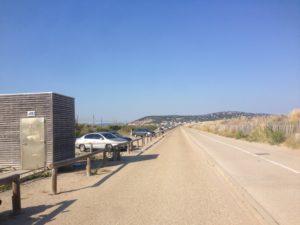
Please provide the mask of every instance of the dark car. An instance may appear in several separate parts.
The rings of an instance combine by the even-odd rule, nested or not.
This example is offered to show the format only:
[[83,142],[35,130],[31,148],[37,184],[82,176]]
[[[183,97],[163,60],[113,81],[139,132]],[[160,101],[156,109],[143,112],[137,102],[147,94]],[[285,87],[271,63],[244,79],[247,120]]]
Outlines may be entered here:
[[140,136],[140,137],[147,136],[155,136],[155,132],[152,131],[148,129],[144,128],[136,128],[138,129],[134,129],[132,132],[132,136],[137,136],[135,137]]
[[165,129],[162,127],[160,127],[159,130],[160,133],[164,134],[165,133]]
[[125,139],[126,140],[129,142],[133,141],[132,140],[131,138],[124,136],[115,131],[110,131],[110,133],[111,133],[116,136],[116,137]]

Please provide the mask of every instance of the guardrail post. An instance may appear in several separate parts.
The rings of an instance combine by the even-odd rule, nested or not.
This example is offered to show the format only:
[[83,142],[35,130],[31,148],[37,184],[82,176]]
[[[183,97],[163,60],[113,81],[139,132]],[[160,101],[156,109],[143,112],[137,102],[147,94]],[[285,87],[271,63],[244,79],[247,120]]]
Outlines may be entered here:
[[117,150],[116,151],[116,155],[117,161],[120,161],[121,159],[121,153],[119,149]]
[[116,161],[117,159],[117,152],[116,148],[113,148],[113,161]]
[[152,134],[150,137],[150,142],[152,142]]
[[16,177],[12,182],[12,192],[13,190],[12,203],[13,213],[16,214],[20,213],[21,211],[21,202],[20,185],[20,176]]
[[104,166],[106,162],[107,159],[106,154],[106,150],[104,150],[103,153],[103,157],[102,166]]
[[89,157],[87,157],[86,173],[87,176],[91,176],[91,158]]
[[52,180],[51,178],[52,182],[52,194],[57,194],[57,168],[52,168]]
[[131,143],[133,142],[129,141],[128,144],[127,149],[127,153],[130,154],[131,148]]
[[139,149],[139,139],[137,139],[137,146]]
[[143,135],[142,137],[142,146],[146,145],[145,144],[145,140]]

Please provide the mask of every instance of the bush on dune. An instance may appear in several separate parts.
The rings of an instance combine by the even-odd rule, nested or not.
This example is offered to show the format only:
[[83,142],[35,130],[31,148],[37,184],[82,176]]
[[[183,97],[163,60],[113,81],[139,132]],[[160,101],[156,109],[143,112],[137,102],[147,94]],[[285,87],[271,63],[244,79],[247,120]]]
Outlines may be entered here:
[[300,109],[296,109],[292,110],[288,115],[288,118],[289,122],[294,123],[300,122]]
[[244,117],[238,118],[215,121],[204,122],[194,125],[194,127],[203,131],[209,132],[228,137],[239,139],[244,139],[248,141],[269,143],[275,145],[284,144],[289,147],[294,148],[300,148],[300,109],[295,109],[290,112],[287,116],[282,115],[276,116],[268,116],[249,118]]

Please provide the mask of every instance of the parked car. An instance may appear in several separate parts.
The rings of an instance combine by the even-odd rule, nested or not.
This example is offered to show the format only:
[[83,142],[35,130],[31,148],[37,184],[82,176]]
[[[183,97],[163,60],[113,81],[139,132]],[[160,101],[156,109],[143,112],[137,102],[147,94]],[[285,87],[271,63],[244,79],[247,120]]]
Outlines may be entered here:
[[117,132],[115,131],[110,131],[110,133],[111,133],[117,137],[120,138],[122,138],[128,141],[128,142],[132,141],[132,139],[128,137],[124,136],[123,136]]
[[165,133],[165,129],[162,127],[160,127],[159,130],[160,133],[164,134]]
[[96,133],[90,133],[86,134],[79,138],[77,138],[75,144],[76,148],[80,148],[78,149],[83,152],[90,148],[91,144],[92,144],[94,149],[105,149],[106,147],[113,148],[117,148],[122,150],[126,150],[128,141],[122,138],[117,137],[111,133],[107,132],[98,132]]
[[148,129],[144,128],[136,128],[138,129],[134,129],[132,132],[132,136],[136,136],[135,137],[139,136],[143,137],[141,136],[155,136],[155,132],[152,131]]

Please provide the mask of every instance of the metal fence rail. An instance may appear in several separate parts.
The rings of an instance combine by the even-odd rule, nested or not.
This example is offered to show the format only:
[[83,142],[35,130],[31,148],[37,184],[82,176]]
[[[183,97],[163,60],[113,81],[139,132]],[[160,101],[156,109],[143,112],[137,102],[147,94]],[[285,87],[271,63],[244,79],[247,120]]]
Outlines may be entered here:
[[[71,165],[77,162],[82,160],[86,160],[86,174],[87,176],[91,176],[91,157],[97,154],[102,153],[103,153],[103,165],[104,165],[107,159],[107,153],[112,151],[106,148],[93,151],[93,145],[94,144],[90,143],[90,151],[92,152],[77,157],[64,160],[53,163],[48,166],[51,171],[51,193],[53,194],[57,194],[57,182],[58,168]],[[142,142],[141,146],[145,146],[145,144],[151,142],[153,137],[151,136],[143,136],[139,138],[137,138],[129,142],[127,148],[127,152],[130,153],[133,149],[135,141],[136,142],[138,147],[140,147],[140,140]],[[113,159],[116,160],[120,160],[120,152],[117,148],[113,148]],[[157,132],[155,136],[159,137],[162,133],[161,132]]]
[[[91,143],[91,152],[77,157],[64,160],[53,163],[48,166],[51,171],[51,190],[52,194],[57,194],[57,182],[58,168],[71,165],[79,161],[86,159],[86,174],[87,176],[91,176],[91,157],[97,154],[102,153],[103,153],[103,166],[105,162],[106,161],[108,149],[101,149],[93,151],[93,146]],[[119,151],[114,151],[113,157],[117,159],[119,155]]]
[[[107,153],[113,153],[113,160],[120,160],[120,151],[118,148],[108,149],[109,148],[94,150],[92,143],[91,146],[91,152],[77,157],[64,160],[53,163],[48,166],[49,169],[51,169],[51,194],[57,194],[57,182],[58,168],[71,165],[77,162],[82,160],[86,160],[86,175],[91,177],[91,157],[97,154],[103,153],[103,161],[102,165],[104,165],[107,159]],[[12,209],[14,214],[17,214],[21,212],[21,199],[20,182],[21,184],[20,174],[12,174],[4,176],[6,175],[0,177],[0,185],[12,185]],[[135,142],[138,147],[143,146],[152,141],[152,138],[159,137],[164,134],[160,131],[155,133],[155,136],[143,136],[135,139],[129,142],[127,148],[127,152],[129,153],[134,150],[134,146]],[[0,203],[1,205],[1,198]]]

